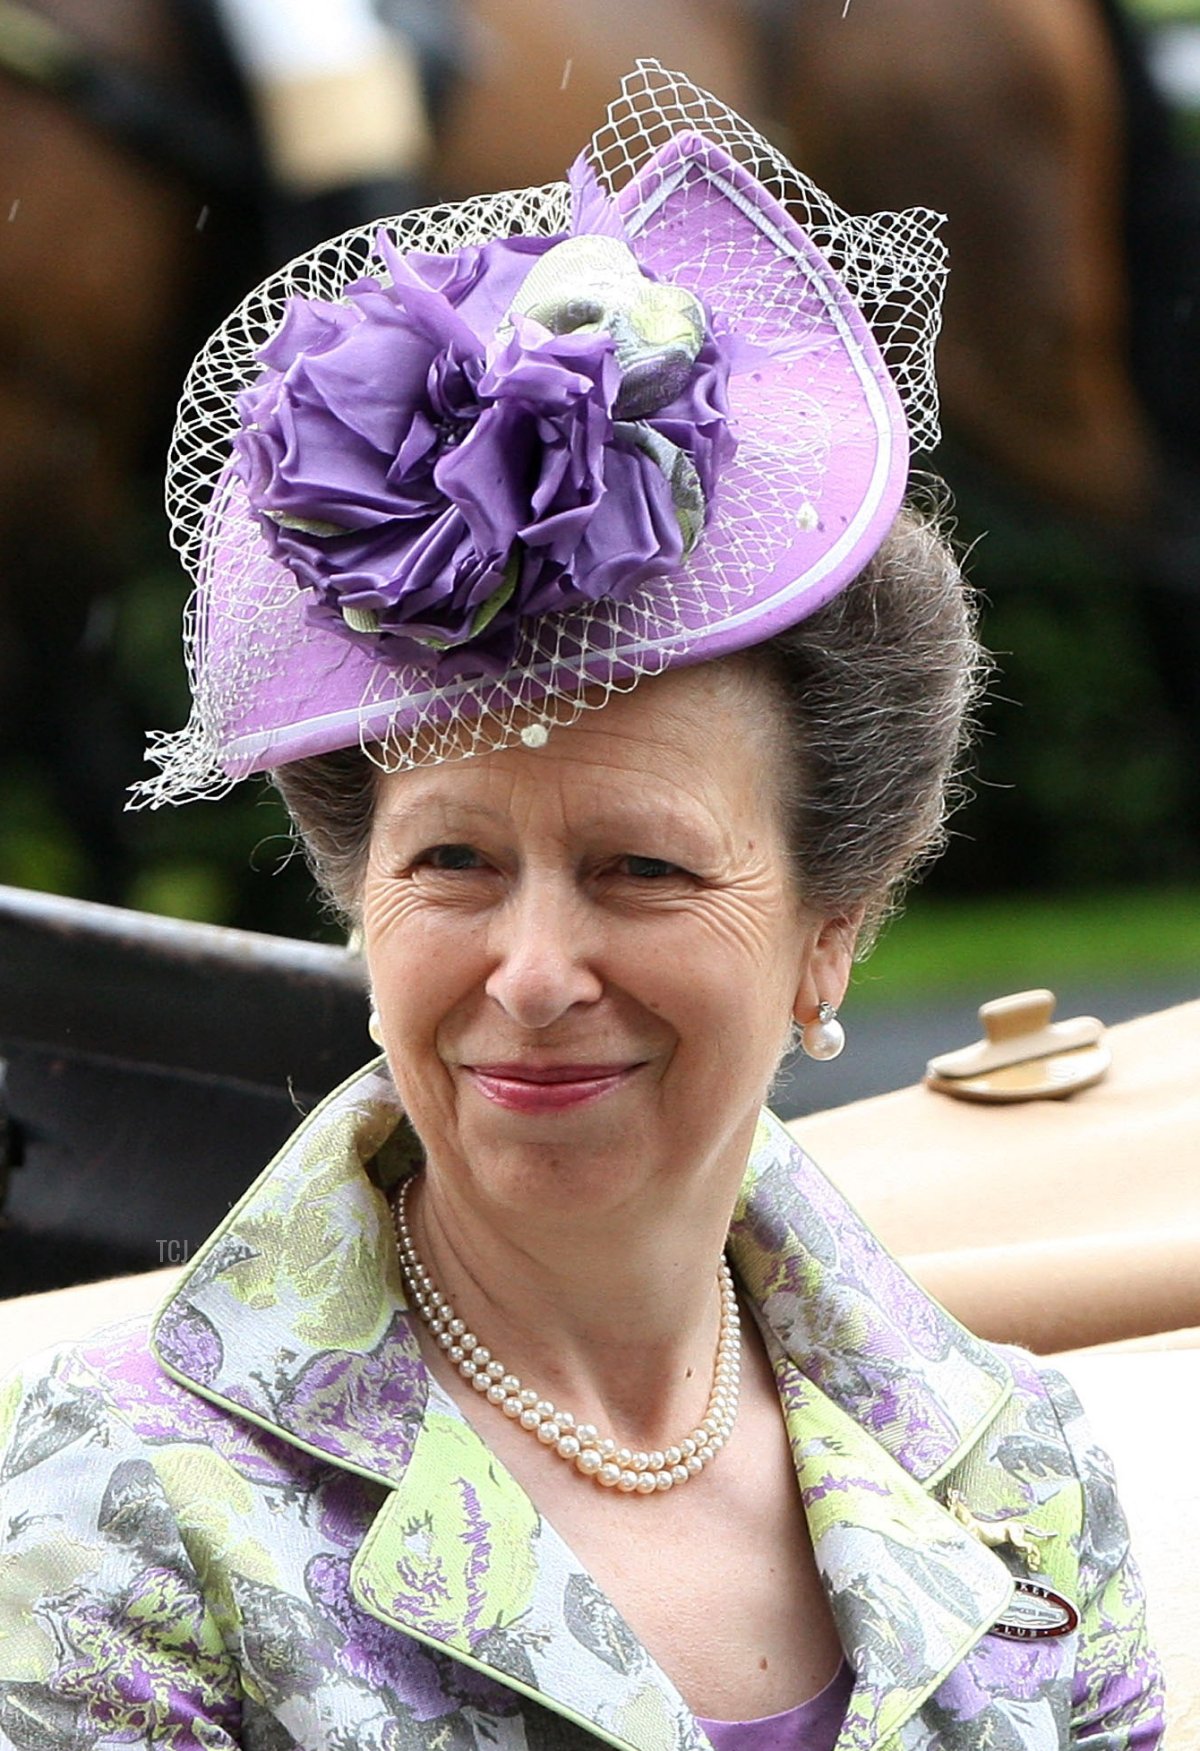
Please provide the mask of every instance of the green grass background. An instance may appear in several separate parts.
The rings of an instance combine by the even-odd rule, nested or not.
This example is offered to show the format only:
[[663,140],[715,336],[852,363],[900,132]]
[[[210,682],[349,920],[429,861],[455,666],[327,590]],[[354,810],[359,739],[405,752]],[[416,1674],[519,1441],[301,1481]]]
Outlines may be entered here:
[[908,909],[889,925],[873,954],[856,969],[853,981],[854,1003],[896,1004],[944,994],[981,992],[988,997],[1032,987],[1085,982],[1141,985],[1166,980],[1187,987],[1189,980],[1200,998],[1200,889],[1172,887],[1050,896],[953,900],[915,895]]

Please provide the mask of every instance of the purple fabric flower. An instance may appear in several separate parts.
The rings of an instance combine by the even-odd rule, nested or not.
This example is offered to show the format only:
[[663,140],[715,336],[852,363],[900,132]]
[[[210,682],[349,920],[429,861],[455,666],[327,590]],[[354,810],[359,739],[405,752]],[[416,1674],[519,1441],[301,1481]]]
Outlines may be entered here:
[[[625,598],[646,580],[677,568],[699,531],[722,465],[734,450],[726,400],[731,350],[707,323],[694,358],[665,346],[661,373],[614,322],[589,320],[587,281],[580,301],[566,297],[563,320],[541,319],[512,308],[530,273],[564,238],[511,237],[441,256],[401,255],[382,232],[375,246],[391,280],[361,279],[337,303],[296,297],[260,357],[264,372],[239,400],[238,468],[273,554],[312,595],[312,613],[354,637],[376,636],[381,655],[420,663],[445,678],[498,671],[512,661],[520,620],[610,597]],[[611,216],[593,242],[630,264],[617,289],[656,288],[617,238]],[[669,399],[652,406],[656,379]],[[667,302],[687,294],[658,287]]]

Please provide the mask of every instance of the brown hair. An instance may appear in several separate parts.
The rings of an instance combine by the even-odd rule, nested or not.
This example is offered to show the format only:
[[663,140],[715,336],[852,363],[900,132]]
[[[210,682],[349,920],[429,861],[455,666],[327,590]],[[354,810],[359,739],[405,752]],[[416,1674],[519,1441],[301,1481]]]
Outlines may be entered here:
[[[939,849],[975,699],[988,664],[976,640],[973,602],[933,506],[904,508],[872,561],[851,585],[810,617],[765,643],[728,659],[762,682],[778,718],[786,827],[800,893],[807,907],[830,916],[863,908],[861,943],[866,947],[911,877]],[[356,917],[380,772],[358,747],[285,765],[273,773],[323,894],[345,918]]]
[[771,688],[782,742],[783,806],[798,887],[806,906],[829,917],[863,908],[860,944],[865,952],[909,881],[942,849],[947,815],[961,793],[961,763],[990,661],[977,642],[975,603],[933,503],[927,510],[903,510],[879,551],[853,584],[806,620],[743,654],[743,662]]

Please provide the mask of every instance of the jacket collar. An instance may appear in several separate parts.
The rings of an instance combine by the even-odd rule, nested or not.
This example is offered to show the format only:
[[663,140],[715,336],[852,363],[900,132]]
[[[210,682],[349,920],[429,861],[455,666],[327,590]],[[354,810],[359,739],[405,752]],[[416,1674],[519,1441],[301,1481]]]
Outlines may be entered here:
[[[386,1070],[377,1060],[317,1107],[194,1259],[157,1316],[151,1340],[163,1368],[184,1385],[312,1454],[381,1482],[391,1491],[355,1563],[355,1590],[375,1615],[491,1673],[616,1745],[642,1751],[683,1751],[698,1735],[686,1706],[564,1544],[425,1371],[404,1301],[384,1191],[420,1159]],[[1012,1593],[1007,1571],[926,1494],[994,1419],[1012,1388],[1004,1364],[916,1287],[773,1117],[762,1117],[731,1229],[730,1255],[773,1355],[817,1557],[857,1680],[839,1750],[869,1746],[896,1729],[994,1621]],[[502,1537],[505,1561],[492,1562],[494,1535]]]
[[863,1426],[908,1473],[928,1486],[949,1472],[992,1420],[1012,1390],[1008,1368],[996,1352],[969,1333],[915,1283],[777,1120],[763,1113],[730,1231],[730,1252],[743,1287],[785,1355],[854,1422]]

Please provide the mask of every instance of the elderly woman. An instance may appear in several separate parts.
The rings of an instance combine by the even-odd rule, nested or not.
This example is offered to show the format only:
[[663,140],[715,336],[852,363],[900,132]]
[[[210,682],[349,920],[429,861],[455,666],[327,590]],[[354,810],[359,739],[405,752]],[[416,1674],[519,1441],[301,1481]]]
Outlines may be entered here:
[[[362,930],[381,1056],[317,1109],[196,1258],[151,1327],[119,1327],[54,1358],[1,1398],[0,1743],[17,1748],[146,1744],[310,1750],[611,1744],[625,1751],[1148,1749],[1161,1741],[1161,1695],[1112,1483],[1062,1379],[972,1338],[910,1282],[761,1105],[793,1033],[817,1062],[841,1050],[840,1005],[855,949],[937,835],[978,659],[960,575],[928,517],[902,505],[911,435],[929,435],[928,349],[942,264],[926,214],[850,222],[714,101],[644,64],[565,187],[492,198],[328,245],[258,292],[198,361],[176,447],[172,488],[185,556],[196,570],[193,724],[158,747],[157,800],[271,769],[330,897]],[[890,371],[863,311],[890,337]]]

